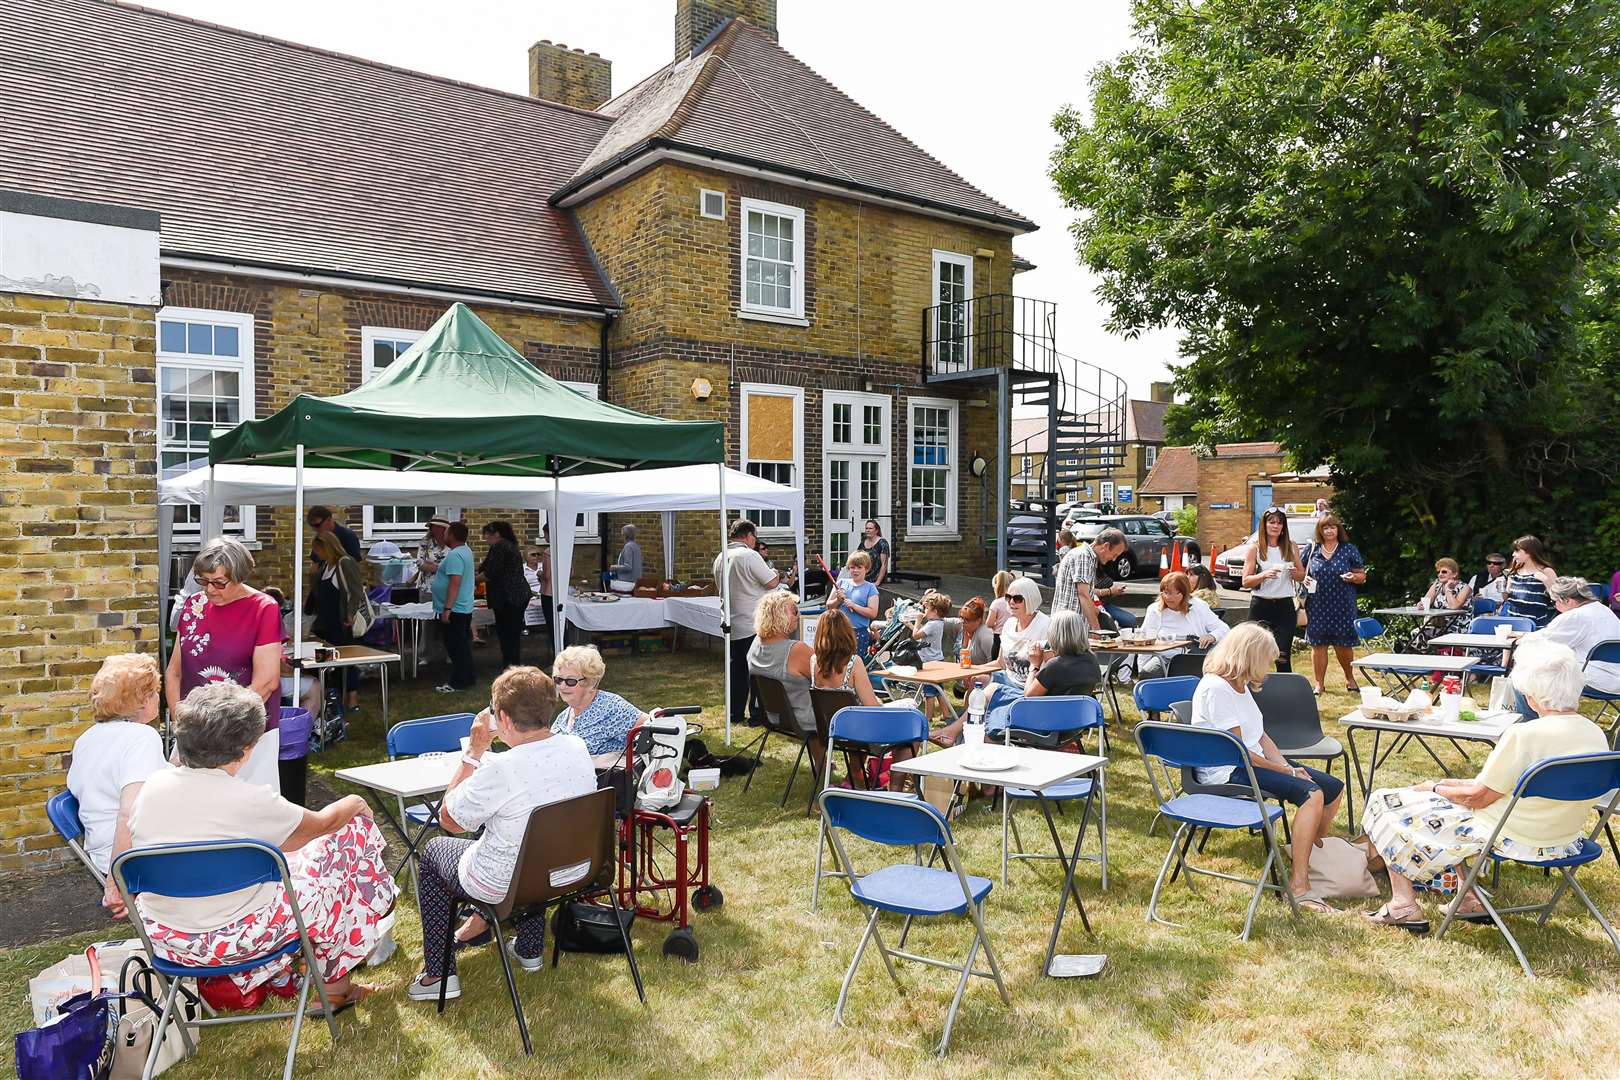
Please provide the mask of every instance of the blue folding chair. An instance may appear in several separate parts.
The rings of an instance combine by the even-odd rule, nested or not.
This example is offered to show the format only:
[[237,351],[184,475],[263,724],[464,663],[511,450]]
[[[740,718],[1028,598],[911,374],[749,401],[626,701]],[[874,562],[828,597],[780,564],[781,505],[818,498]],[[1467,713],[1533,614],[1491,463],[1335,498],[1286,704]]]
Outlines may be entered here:
[[[1133,700],[1142,719],[1156,721],[1166,715],[1174,715],[1174,707],[1177,703],[1190,701],[1198,685],[1199,678],[1192,676],[1172,676],[1137,682],[1133,688]],[[1179,790],[1173,773],[1166,769],[1167,790]],[[1149,837],[1155,833],[1160,815],[1155,814],[1148,829]]]
[[[918,709],[899,706],[853,706],[838,710],[830,720],[822,789],[830,788],[834,752],[845,754],[847,770],[853,780],[856,771],[848,766],[848,754],[865,753],[878,756],[897,747],[921,743],[926,745],[929,728],[926,716]],[[842,876],[839,871],[823,871],[827,832],[827,823],[824,814],[818,825],[817,854],[812,900],[812,914],[818,909],[820,885],[824,877]]]
[[[461,753],[461,739],[469,736],[475,715],[464,712],[403,721],[391,727],[386,736],[386,747],[389,760],[432,753]],[[395,823],[405,841],[406,851],[399,868],[393,872],[396,877],[406,866],[410,866],[414,887],[416,879],[415,856],[420,845],[438,828],[439,799],[429,799],[407,805],[403,798],[396,798],[399,820]],[[417,827],[413,837],[408,827],[413,824]]]
[[[1536,629],[1533,620],[1522,616],[1476,616],[1471,620],[1468,633],[1490,635],[1495,633],[1495,627],[1506,626],[1515,631],[1528,632]],[[1473,665],[1464,672],[1463,680],[1465,690],[1469,680],[1506,675],[1509,669],[1504,664],[1482,661]]]
[[[1105,729],[1101,703],[1091,696],[1041,696],[1016,700],[1011,707],[1003,741],[1009,744],[1051,749],[1072,743],[1083,743],[1085,732]],[[1001,882],[1006,886],[1008,859],[1059,859],[1055,853],[1025,852],[1010,812],[1015,801],[1082,802],[1080,835],[1083,839],[1096,802],[1099,855],[1080,857],[1100,863],[1102,889],[1106,890],[1108,881],[1106,793],[1100,770],[1094,783],[1091,777],[1078,777],[1039,791],[1009,786],[1002,801]],[[1016,850],[1009,847],[1009,828],[1017,845]],[[1062,850],[1054,825],[1052,829],[1055,846]]]
[[[989,879],[965,874],[955,848],[950,827],[942,814],[929,803],[894,793],[830,789],[821,793],[822,820],[830,826],[828,834],[843,877],[849,881],[851,896],[871,912],[841,987],[834,1015],[834,1024],[839,1026],[852,981],[868,942],[875,942],[891,979],[903,990],[892,960],[896,957],[961,973],[948,1014],[937,1054],[946,1054],[951,1032],[970,975],[994,980],[1004,1005],[1010,1003],[997,960],[983,924],[983,904],[994,885]],[[887,946],[877,928],[879,915],[886,911],[904,916],[907,928],[914,917],[965,915],[972,921],[976,934],[961,965]],[[915,862],[892,864],[863,875],[857,874],[839,835],[841,831],[882,846],[913,848]],[[920,852],[924,844],[943,853],[944,867],[921,866]],[[975,970],[974,962],[982,944],[990,971]]]
[[83,845],[85,830],[80,819],[78,801],[70,791],[64,790],[48,798],[46,805],[46,813],[51,824],[73,853],[96,880],[98,886],[105,887],[105,876],[93,863]]
[[[1602,727],[1604,717],[1611,712],[1615,715],[1607,727],[1611,747],[1615,747],[1620,735],[1620,694],[1596,689],[1587,684],[1582,695],[1585,699],[1599,701],[1601,706],[1592,719]],[[1607,640],[1599,643],[1592,648],[1582,666],[1583,672],[1594,662],[1620,664],[1620,640]]]
[[[136,913],[135,896],[146,893],[176,898],[220,896],[266,883],[280,883],[287,895],[295,919],[296,935],[258,955],[226,964],[199,966],[180,964],[163,957],[153,947],[142,918],[136,915],[131,919],[141,938],[151,965],[166,987],[142,1080],[150,1080],[168,1025],[178,1024],[189,1054],[196,1051],[189,1028],[290,1018],[294,1020],[283,1072],[283,1080],[290,1080],[312,982],[323,1006],[320,1013],[327,1021],[334,1044],[338,1036],[335,1015],[319,975],[320,970],[282,851],[273,846],[257,840],[195,842],[128,849],[113,859],[110,872],[128,910]],[[303,972],[293,971],[298,991],[293,1011],[188,1020],[176,1006],[181,979],[226,976],[255,968],[280,957],[301,954],[304,960]]]
[[1611,595],[1611,591],[1609,585],[1603,583],[1592,581],[1588,581],[1588,587],[1595,597],[1597,601],[1607,603]]
[[[1286,879],[1286,858],[1274,835],[1272,823],[1285,812],[1280,808],[1267,805],[1255,779],[1250,758],[1242,743],[1228,731],[1145,720],[1135,728],[1136,741],[1142,754],[1160,813],[1168,820],[1180,823],[1154,886],[1147,912],[1147,920],[1177,926],[1157,915],[1157,906],[1167,875],[1185,870],[1189,891],[1193,891],[1192,874],[1201,874],[1254,886],[1240,940],[1248,939],[1260,899],[1266,888],[1282,892],[1296,918],[1299,910]],[[1192,840],[1198,829],[1260,831],[1267,855],[1258,878],[1252,880],[1196,866],[1187,857]],[[1149,759],[1156,759],[1166,768],[1211,768],[1231,765],[1237,769],[1230,782],[1249,791],[1243,797],[1209,794],[1169,794],[1162,790]]]
[[[1370,616],[1365,616],[1356,619],[1352,625],[1361,644],[1370,646],[1374,642],[1382,642],[1385,637],[1386,629],[1378,619]],[[1381,645],[1378,650],[1382,651]]]
[[[1458,894],[1460,900],[1473,888],[1494,924],[1506,938],[1528,978],[1534,974],[1521,947],[1503,919],[1504,914],[1537,913],[1537,926],[1543,926],[1566,889],[1572,890],[1603,929],[1620,955],[1620,937],[1575,878],[1575,869],[1601,858],[1602,850],[1594,838],[1620,803],[1620,752],[1610,751],[1542,759],[1528,767],[1520,778],[1505,812],[1492,831],[1482,856],[1473,860],[1466,880]],[[1538,862],[1513,858],[1494,851],[1496,842],[1521,799],[1537,798],[1590,803],[1607,794],[1608,798],[1592,831],[1580,839],[1577,853],[1554,861]],[[1507,861],[1561,872],[1562,879],[1550,898],[1542,904],[1497,908],[1478,879],[1487,861],[1494,866]],[[1443,937],[1454,920],[1455,904],[1449,906],[1436,937]]]
[[1494,615],[1499,606],[1496,601],[1483,597],[1475,597],[1470,601],[1471,613],[1476,616]]

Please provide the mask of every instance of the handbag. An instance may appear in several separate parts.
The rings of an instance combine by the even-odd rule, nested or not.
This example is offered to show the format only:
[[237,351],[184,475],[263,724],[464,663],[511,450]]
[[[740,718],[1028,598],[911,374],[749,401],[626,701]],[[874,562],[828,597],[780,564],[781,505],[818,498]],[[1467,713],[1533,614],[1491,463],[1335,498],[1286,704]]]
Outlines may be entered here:
[[96,949],[93,945],[85,949],[90,990],[67,997],[54,1005],[55,1014],[34,1028],[19,1032],[14,1037],[15,1063],[19,1080],[107,1080],[114,1050],[110,996],[101,989],[101,971]]
[[[1304,628],[1308,626],[1309,617],[1307,607],[1307,597],[1303,582],[1295,584],[1296,628]],[[1314,544],[1306,548],[1302,558],[1302,562],[1308,572],[1310,561],[1314,552]]]
[[[580,901],[571,901],[559,905],[553,918],[552,930],[556,947],[563,951],[602,954],[624,952],[624,939],[615,923],[615,911],[609,906]],[[627,936],[635,918],[635,909],[627,908],[618,911],[618,920]]]
[[[115,1000],[114,1038],[113,1057],[107,1080],[141,1080],[158,1022],[159,1008],[155,991],[156,974],[143,957],[133,956],[125,960],[119,976],[120,993]],[[188,1056],[184,1037],[178,1022],[172,1022],[166,1029],[151,1075],[156,1076]],[[182,982],[175,1004],[180,1018],[189,1023],[201,1018],[201,1004],[197,994]],[[192,1028],[193,1044],[200,1038],[201,1030]]]
[[[350,629],[353,636],[358,639],[364,635],[381,614],[363,586],[358,589],[359,595],[355,613],[351,621]],[[345,591],[349,588],[348,579],[345,575],[342,580]]]
[[1310,889],[1315,895],[1327,899],[1350,899],[1380,896],[1378,887],[1370,871],[1367,850],[1340,837],[1324,837],[1311,855],[1309,869]]

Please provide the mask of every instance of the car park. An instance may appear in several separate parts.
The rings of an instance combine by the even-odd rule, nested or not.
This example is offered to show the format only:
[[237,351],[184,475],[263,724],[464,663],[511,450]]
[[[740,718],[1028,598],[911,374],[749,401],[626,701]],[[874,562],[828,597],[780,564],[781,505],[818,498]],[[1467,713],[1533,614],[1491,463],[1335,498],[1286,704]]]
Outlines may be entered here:
[[[1242,589],[1242,570],[1252,543],[1252,536],[1241,543],[1221,552],[1211,563],[1211,572],[1219,585],[1234,589]],[[1314,514],[1289,514],[1287,518],[1288,535],[1297,548],[1310,543],[1313,537],[1316,520]]]
[[1173,527],[1155,517],[1147,515],[1107,515],[1073,522],[1070,527],[1078,542],[1089,543],[1105,529],[1113,526],[1125,534],[1128,549],[1104,568],[1114,580],[1126,580],[1145,570],[1156,572],[1162,556],[1168,552],[1175,536]]

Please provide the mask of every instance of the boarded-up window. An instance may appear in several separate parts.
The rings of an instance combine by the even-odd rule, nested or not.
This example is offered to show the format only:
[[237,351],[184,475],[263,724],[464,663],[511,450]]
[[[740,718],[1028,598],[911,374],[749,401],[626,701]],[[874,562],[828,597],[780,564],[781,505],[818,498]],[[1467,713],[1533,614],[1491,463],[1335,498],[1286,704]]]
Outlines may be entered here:
[[[802,413],[803,391],[796,387],[744,384],[741,395],[742,407],[741,425],[743,469],[750,474],[785,486],[801,486]],[[745,511],[761,529],[791,529],[794,525],[790,511],[757,509]]]

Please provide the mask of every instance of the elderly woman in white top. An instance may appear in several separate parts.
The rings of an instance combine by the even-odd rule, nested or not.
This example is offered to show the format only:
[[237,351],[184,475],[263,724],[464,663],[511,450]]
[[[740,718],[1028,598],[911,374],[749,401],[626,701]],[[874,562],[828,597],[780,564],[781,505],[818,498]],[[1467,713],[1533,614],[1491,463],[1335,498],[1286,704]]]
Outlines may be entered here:
[[995,680],[1010,687],[1023,688],[1029,672],[1031,652],[1047,638],[1050,626],[1050,618],[1040,610],[1042,599],[1038,585],[1030,578],[1020,577],[1013,580],[1007,587],[1005,597],[1010,615],[1001,627],[1001,655],[1003,670],[995,675]]
[[[1158,600],[1149,606],[1142,625],[1142,633],[1149,638],[1182,638],[1206,650],[1225,637],[1229,628],[1210,608],[1205,601],[1194,596],[1191,582],[1187,574],[1177,571],[1169,574],[1161,580]],[[1168,669],[1170,659],[1185,652],[1187,648],[1178,648],[1142,659],[1138,674],[1145,678],[1161,675]]]
[[[1481,854],[1512,800],[1510,796],[1528,766],[1547,758],[1605,751],[1609,748],[1603,731],[1577,711],[1585,682],[1577,655],[1565,644],[1543,639],[1519,644],[1510,678],[1515,690],[1527,698],[1536,718],[1509,726],[1474,779],[1449,778],[1404,788],[1374,791],[1367,801],[1363,823],[1373,847],[1388,863],[1392,897],[1388,904],[1367,916],[1371,921],[1422,933],[1429,927],[1416,900],[1414,883],[1442,883],[1468,860]],[[1552,861],[1575,853],[1592,806],[1590,802],[1531,798],[1522,800],[1496,840],[1496,851],[1529,861]],[[1489,921],[1480,898],[1471,892],[1455,900],[1455,917],[1470,921]]]
[[[161,676],[153,656],[130,653],[111,656],[105,660],[91,682],[90,695],[95,724],[75,740],[67,780],[68,789],[78,801],[86,854],[99,871],[105,875],[113,857],[130,847],[129,815],[147,777],[168,767],[160,737],[151,725],[159,713]],[[109,878],[101,902],[116,919],[124,916],[124,905],[115,885]]]

